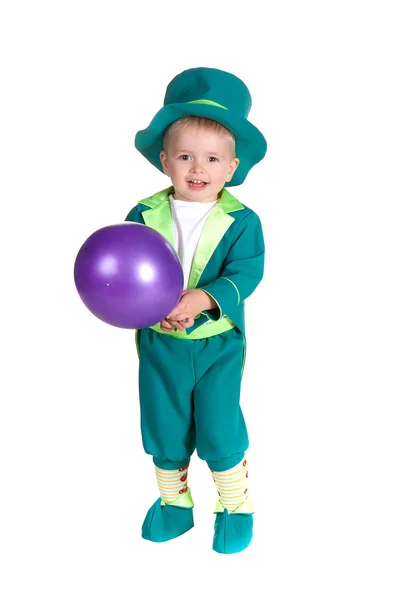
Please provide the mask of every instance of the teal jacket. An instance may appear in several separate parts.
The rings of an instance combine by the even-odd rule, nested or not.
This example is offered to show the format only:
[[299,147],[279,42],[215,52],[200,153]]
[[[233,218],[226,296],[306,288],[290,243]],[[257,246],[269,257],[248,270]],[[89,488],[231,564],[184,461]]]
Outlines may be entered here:
[[[244,311],[245,301],[254,291],[263,277],[265,250],[262,228],[258,215],[252,210],[242,204],[224,188],[219,200],[212,209],[206,222],[199,240],[194,257],[188,283],[188,289],[199,288],[207,292],[215,301],[218,307],[209,311],[204,311],[196,318],[193,326],[186,329],[187,335],[210,320],[217,321],[227,316],[245,336],[245,324]],[[129,213],[125,220],[144,224],[158,231],[174,246],[173,228],[169,197],[174,191],[173,186],[139,202]]]

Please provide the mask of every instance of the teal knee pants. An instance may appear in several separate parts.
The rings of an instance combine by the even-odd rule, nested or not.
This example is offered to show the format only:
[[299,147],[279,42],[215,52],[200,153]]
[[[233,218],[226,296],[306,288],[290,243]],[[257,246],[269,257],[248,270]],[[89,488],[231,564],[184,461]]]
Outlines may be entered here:
[[240,462],[248,445],[248,436],[240,404],[240,390],[244,357],[244,339],[242,334],[235,329],[210,337],[197,340],[181,340],[147,328],[138,331],[139,373],[139,389],[142,439],[145,452],[153,456],[154,463],[160,468],[169,469],[180,468],[188,463],[195,448],[199,457],[207,462],[211,470],[226,470]]

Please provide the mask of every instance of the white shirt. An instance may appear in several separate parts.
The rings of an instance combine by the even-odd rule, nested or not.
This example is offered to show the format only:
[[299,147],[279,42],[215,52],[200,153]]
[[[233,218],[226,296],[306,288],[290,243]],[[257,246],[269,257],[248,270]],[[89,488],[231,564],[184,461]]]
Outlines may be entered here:
[[184,275],[184,289],[187,289],[188,282],[193,259],[198,243],[200,237],[209,214],[217,201],[205,203],[177,200],[171,195],[169,196],[173,226],[174,247],[180,259]]

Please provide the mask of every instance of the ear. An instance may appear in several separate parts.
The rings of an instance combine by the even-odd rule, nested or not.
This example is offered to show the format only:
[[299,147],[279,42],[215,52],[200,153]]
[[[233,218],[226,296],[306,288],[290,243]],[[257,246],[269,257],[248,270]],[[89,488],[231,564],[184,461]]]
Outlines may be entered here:
[[166,151],[161,151],[160,155],[160,159],[162,166],[164,174],[165,174],[168,176],[169,176],[168,163],[167,156],[165,152]]
[[230,164],[227,177],[226,180],[226,182],[230,182],[240,162],[238,158],[234,158]]

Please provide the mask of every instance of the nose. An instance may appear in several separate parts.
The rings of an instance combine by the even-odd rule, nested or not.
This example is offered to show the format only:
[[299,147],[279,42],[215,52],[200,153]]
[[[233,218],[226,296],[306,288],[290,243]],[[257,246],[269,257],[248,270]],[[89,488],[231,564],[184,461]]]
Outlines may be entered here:
[[192,166],[191,171],[191,172],[196,173],[203,172],[203,167],[200,161],[199,160],[195,160]]

